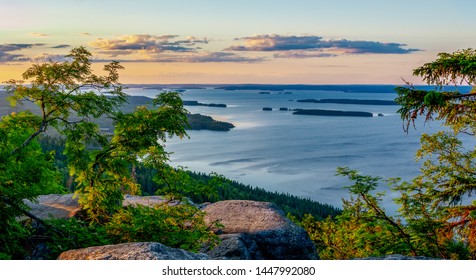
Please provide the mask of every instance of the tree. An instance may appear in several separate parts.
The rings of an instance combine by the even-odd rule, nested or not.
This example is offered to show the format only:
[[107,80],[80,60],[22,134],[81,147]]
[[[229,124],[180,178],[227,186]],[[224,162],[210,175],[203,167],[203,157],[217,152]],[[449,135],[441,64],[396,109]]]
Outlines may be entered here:
[[[414,123],[418,116],[424,116],[426,122],[434,119],[443,121],[444,124],[452,128],[455,134],[463,132],[474,135],[476,131],[476,123],[474,122],[476,115],[476,107],[475,103],[476,95],[476,90],[474,87],[476,84],[476,50],[470,49],[458,51],[451,54],[445,53],[440,53],[435,61],[427,63],[413,71],[414,76],[420,76],[430,85],[435,85],[435,90],[424,90],[418,89],[407,83],[407,86],[395,88],[398,95],[396,101],[401,107],[398,112],[406,122],[405,129],[408,130],[409,125]],[[458,86],[467,84],[473,87],[469,93],[465,94],[459,92]],[[453,90],[449,91],[445,90],[449,86],[454,86]]]
[[[398,213],[402,222],[386,213],[379,203],[383,193],[372,194],[380,178],[361,175],[356,171],[347,169],[339,169],[339,174],[347,177],[355,183],[349,187],[352,199],[344,201],[344,212],[335,219],[317,221],[308,216],[302,222],[321,251],[321,258],[351,258],[393,253],[428,256],[449,259],[476,259],[476,202],[469,197],[476,189],[476,152],[474,138],[476,131],[476,50],[467,49],[450,54],[440,53],[435,61],[426,64],[414,70],[413,74],[422,77],[428,84],[436,86],[431,90],[422,90],[410,84],[395,89],[398,95],[396,102],[401,105],[399,112],[404,122],[404,130],[408,133],[408,128],[420,117],[424,117],[425,122],[436,120],[449,128],[431,135],[423,134],[421,138],[421,147],[416,154],[417,160],[422,160],[421,174],[409,182],[402,182],[398,179],[389,179],[393,190],[400,193],[400,197],[394,200],[400,205]],[[459,88],[467,84],[473,88],[468,93],[460,93]]]
[[[427,83],[436,85],[435,90],[419,90],[411,85],[397,88],[398,97],[396,101],[401,105],[400,113],[407,126],[412,123],[420,116],[424,116],[425,121],[438,120],[451,129],[438,132],[432,135],[423,134],[421,138],[421,147],[416,156],[418,160],[423,160],[422,173],[409,183],[403,183],[394,187],[403,194],[398,201],[401,205],[401,211],[406,218],[409,227],[414,227],[415,231],[420,232],[420,238],[431,239],[435,245],[439,256],[446,258],[455,257],[457,247],[464,247],[468,254],[464,257],[476,258],[476,201],[470,199],[471,194],[476,190],[476,148],[474,144],[474,138],[466,135],[475,135],[476,131],[476,56],[476,50],[467,49],[451,53],[440,53],[435,61],[427,63],[413,71],[414,75],[422,77]],[[467,84],[472,87],[469,93],[460,93],[459,86]],[[449,87],[451,91],[445,89]]]
[[[28,209],[22,199],[33,199],[39,195],[53,192],[58,193],[63,192],[62,187],[59,183],[59,175],[56,171],[52,160],[53,156],[50,154],[44,154],[38,142],[35,140],[30,141],[30,144],[24,147],[13,154],[11,153],[19,146],[33,133],[33,129],[28,125],[37,117],[27,112],[18,113],[14,113],[3,117],[0,126],[0,258],[19,258],[24,252],[23,248],[29,243],[30,226],[20,223],[17,217],[21,215],[29,215]],[[5,256],[1,256],[2,252]]]
[[[134,166],[139,163],[156,168],[163,165],[169,158],[164,149],[164,143],[168,137],[177,136],[184,137],[187,124],[186,111],[177,92],[164,92],[153,100],[154,108],[138,107],[134,112],[126,114],[119,111],[119,106],[128,100],[119,81],[118,71],[123,68],[117,61],[104,65],[104,75],[95,75],[91,68],[91,53],[82,46],[71,50],[65,61],[34,64],[23,73],[23,80],[7,80],[6,90],[12,106],[27,102],[36,105],[35,114],[28,112],[14,113],[1,119],[0,126],[0,203],[2,218],[0,222],[0,251],[11,257],[16,249],[8,244],[20,236],[27,236],[28,232],[15,219],[20,215],[27,215],[41,223],[45,223],[29,213],[23,199],[34,199],[37,195],[53,191],[58,192],[58,183],[60,179],[52,163],[53,156],[43,154],[37,141],[39,136],[51,130],[56,130],[66,141],[64,152],[67,156],[70,175],[75,178],[77,185],[76,194],[91,224],[103,224],[108,221],[112,213],[121,207],[124,193],[136,193],[139,189],[135,179]],[[94,120],[105,116],[114,120],[115,128],[113,135],[102,133]]]
[[[6,82],[6,90],[10,101],[13,106],[19,103],[28,102],[35,104],[38,109],[38,115],[27,112],[13,113],[2,118],[0,125],[0,204],[2,216],[0,239],[2,251],[11,247],[19,237],[13,238],[10,233],[21,231],[25,237],[28,232],[26,228],[19,225],[15,217],[24,214],[34,218],[28,211],[22,199],[34,199],[37,195],[47,193],[51,191],[59,192],[56,170],[51,163],[51,157],[42,153],[37,141],[37,137],[51,128],[61,131],[85,131],[87,127],[91,135],[95,128],[91,123],[91,118],[113,113],[115,107],[125,100],[125,96],[117,82],[118,76],[117,70],[122,67],[117,63],[113,62],[105,66],[106,76],[97,76],[91,73],[90,53],[85,49],[81,47],[72,50],[64,62],[51,62],[33,65],[23,73],[23,80],[10,80]],[[6,250],[7,255],[15,256],[19,250]],[[101,93],[106,90],[110,98]],[[75,119],[70,118],[75,114]]]

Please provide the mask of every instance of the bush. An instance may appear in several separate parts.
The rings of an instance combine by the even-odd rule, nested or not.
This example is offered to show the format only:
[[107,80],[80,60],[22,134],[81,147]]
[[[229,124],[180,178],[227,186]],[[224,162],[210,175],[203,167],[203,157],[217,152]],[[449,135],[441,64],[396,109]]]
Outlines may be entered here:
[[183,249],[196,252],[205,244],[214,246],[218,241],[218,237],[208,228],[203,219],[205,213],[193,206],[184,204],[173,206],[165,203],[154,207],[147,207],[140,205],[124,208],[115,213],[105,227],[108,233],[115,243],[134,242],[149,241],[158,242],[167,246]]

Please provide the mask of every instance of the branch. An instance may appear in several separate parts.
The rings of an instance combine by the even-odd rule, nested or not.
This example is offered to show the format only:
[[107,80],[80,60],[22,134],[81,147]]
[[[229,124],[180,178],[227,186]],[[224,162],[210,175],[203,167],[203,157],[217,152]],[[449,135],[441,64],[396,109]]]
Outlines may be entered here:
[[47,124],[46,122],[42,122],[42,124],[38,130],[36,131],[25,140],[23,144],[18,147],[11,152],[10,156],[12,156],[14,155],[24,148],[36,137],[41,133],[46,131]]
[[15,202],[4,196],[0,196],[0,201],[1,201],[10,206],[16,210],[46,227],[48,229],[50,229],[64,236],[64,232],[58,228],[51,225],[47,223],[43,220],[35,215],[23,209],[15,203]]
[[446,99],[456,99],[469,97],[476,96],[476,92],[472,92],[474,93],[463,94],[451,96],[446,97]]
[[385,221],[389,222],[392,226],[396,228],[400,234],[404,237],[410,247],[410,249],[416,257],[417,253],[411,242],[411,239],[409,235],[404,231],[402,227],[385,214],[380,208],[374,205],[368,198],[364,193],[360,193],[360,195],[364,200],[368,206],[370,206],[373,210],[377,212],[377,215],[384,219]]

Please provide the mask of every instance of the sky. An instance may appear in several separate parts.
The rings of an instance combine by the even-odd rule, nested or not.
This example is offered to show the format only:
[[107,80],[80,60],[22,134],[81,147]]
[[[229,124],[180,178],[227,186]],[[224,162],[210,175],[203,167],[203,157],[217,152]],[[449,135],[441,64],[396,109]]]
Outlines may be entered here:
[[120,72],[121,83],[162,84],[223,84],[238,83],[301,84],[402,84],[402,79],[418,84],[422,80],[412,76],[412,69],[435,59],[438,53],[476,47],[476,18],[473,13],[476,9],[476,0],[401,0],[397,1],[369,0],[174,0],[159,0],[0,0],[0,82],[12,79],[21,79],[21,75],[31,64],[62,60],[73,47],[84,46],[93,54],[94,66],[98,72],[106,62],[117,60],[126,68]]

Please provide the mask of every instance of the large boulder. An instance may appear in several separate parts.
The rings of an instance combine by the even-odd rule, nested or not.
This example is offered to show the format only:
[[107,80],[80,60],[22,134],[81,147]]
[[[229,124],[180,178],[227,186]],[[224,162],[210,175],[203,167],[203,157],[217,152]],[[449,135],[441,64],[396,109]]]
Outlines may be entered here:
[[57,260],[206,260],[211,258],[204,254],[196,254],[180,249],[171,248],[156,242],[137,242],[135,243],[126,243],[114,245],[110,245],[91,247],[67,251],[60,254]]
[[[215,231],[220,234],[236,234],[234,235],[225,235],[220,245],[206,253],[215,258],[219,258],[221,253],[223,257],[230,258],[235,258],[235,256],[242,256],[249,259],[318,259],[316,248],[304,229],[291,222],[277,206],[273,203],[242,200],[231,200],[227,201],[222,201],[208,205],[203,209],[207,214],[205,218],[206,223],[210,225],[218,221],[224,228],[216,227]],[[246,252],[242,249],[246,247]]]

